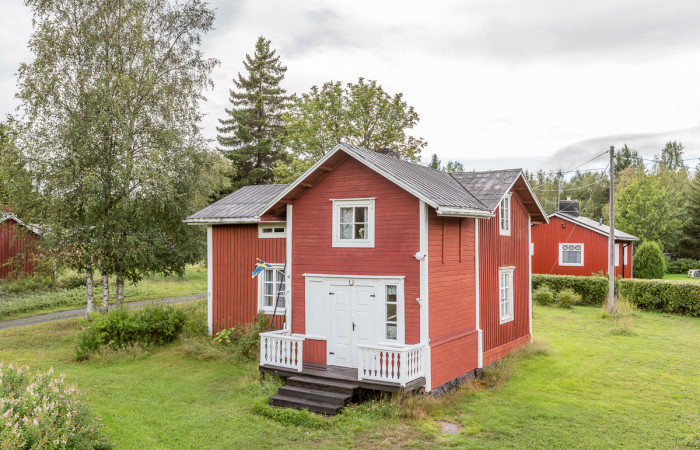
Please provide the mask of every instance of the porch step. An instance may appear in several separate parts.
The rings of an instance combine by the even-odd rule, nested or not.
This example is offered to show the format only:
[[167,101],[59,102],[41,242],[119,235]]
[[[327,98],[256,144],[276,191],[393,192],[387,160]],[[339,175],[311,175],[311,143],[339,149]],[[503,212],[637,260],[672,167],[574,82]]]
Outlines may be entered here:
[[306,409],[313,412],[329,415],[335,415],[345,405],[334,405],[300,398],[288,397],[281,395],[277,395],[270,398],[271,404],[275,406],[292,408],[297,409]]
[[348,396],[352,396],[355,391],[360,388],[360,385],[353,383],[306,376],[295,376],[287,378],[287,385],[316,390],[348,395]]
[[342,407],[352,398],[352,394],[348,395],[347,394],[337,393],[314,389],[311,389],[288,385],[280,387],[278,392],[278,396],[293,398],[316,401],[317,402]]

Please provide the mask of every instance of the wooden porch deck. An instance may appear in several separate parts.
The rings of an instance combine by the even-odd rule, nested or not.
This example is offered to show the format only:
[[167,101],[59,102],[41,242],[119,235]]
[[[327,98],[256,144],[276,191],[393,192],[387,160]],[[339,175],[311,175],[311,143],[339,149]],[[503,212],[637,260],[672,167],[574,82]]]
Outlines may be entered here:
[[273,374],[284,378],[302,376],[326,380],[345,382],[351,383],[360,387],[365,390],[379,391],[384,392],[397,392],[408,393],[419,389],[425,386],[426,381],[424,377],[421,377],[408,383],[404,388],[398,383],[393,383],[370,380],[358,380],[358,369],[353,368],[304,362],[301,372],[281,367],[269,365],[260,365],[259,368],[261,375],[268,374]]

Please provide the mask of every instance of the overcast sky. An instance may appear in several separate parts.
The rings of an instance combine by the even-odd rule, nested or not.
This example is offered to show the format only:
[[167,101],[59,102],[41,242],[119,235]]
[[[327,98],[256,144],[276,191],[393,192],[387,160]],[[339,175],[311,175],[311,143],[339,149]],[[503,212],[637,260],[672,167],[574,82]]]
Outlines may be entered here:
[[[700,3],[696,0],[616,0],[558,1],[547,0],[405,1],[233,1],[217,0],[210,3],[217,10],[216,29],[204,39],[204,52],[222,62],[214,72],[215,90],[207,94],[205,134],[213,139],[218,118],[222,116],[234,75],[242,69],[244,54],[253,52],[257,37],[263,35],[272,41],[288,70],[283,86],[291,93],[303,93],[311,86],[332,80],[356,81],[359,76],[376,80],[390,93],[401,92],[422,118],[413,133],[428,140],[424,160],[435,152],[442,160],[457,159],[469,170],[512,167],[570,169],[612,146],[628,144],[650,158],[669,140],[682,140],[688,157],[700,157]],[[16,73],[19,62],[31,60],[25,44],[31,32],[31,16],[21,1],[5,0],[0,18],[0,115],[13,112]],[[605,166],[602,158],[586,167]]]

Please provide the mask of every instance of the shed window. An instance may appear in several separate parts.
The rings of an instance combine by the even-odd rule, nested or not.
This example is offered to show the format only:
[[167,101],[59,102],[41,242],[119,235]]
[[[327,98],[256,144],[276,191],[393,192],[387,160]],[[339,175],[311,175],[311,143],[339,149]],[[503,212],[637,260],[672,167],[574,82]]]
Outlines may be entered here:
[[514,316],[513,311],[513,279],[514,267],[506,267],[504,268],[499,268],[499,282],[500,316],[500,323],[502,324],[513,320]]
[[374,199],[352,199],[348,200],[333,200],[333,247],[374,247]]
[[583,266],[583,260],[584,262],[583,253],[584,245],[581,243],[560,243],[559,246],[559,266]]
[[510,235],[511,226],[510,222],[511,198],[511,193],[508,193],[501,201],[499,206],[499,230],[501,235]]
[[259,304],[259,309],[267,313],[272,313],[279,294],[279,301],[277,304],[277,313],[283,312],[285,307],[285,279],[283,269],[283,265],[279,264],[275,265],[271,264],[271,268],[266,270],[258,276],[259,282],[258,290]]

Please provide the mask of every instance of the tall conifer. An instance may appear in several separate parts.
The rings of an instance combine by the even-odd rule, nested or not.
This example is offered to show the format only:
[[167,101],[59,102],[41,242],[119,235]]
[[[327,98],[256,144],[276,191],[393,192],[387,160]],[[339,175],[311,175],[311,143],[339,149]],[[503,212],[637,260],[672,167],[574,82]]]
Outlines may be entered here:
[[285,152],[281,139],[283,132],[283,115],[287,110],[289,98],[286,94],[286,90],[280,87],[280,83],[284,78],[287,68],[280,63],[280,58],[270,46],[271,42],[262,36],[257,39],[254,56],[246,55],[244,62],[247,77],[240,74],[233,81],[235,89],[230,91],[231,108],[226,110],[226,119],[219,119],[221,126],[216,128],[219,133],[217,138],[222,150],[232,162],[231,185],[227,192],[221,192],[222,195],[246,185],[271,183],[273,179],[272,169],[276,162],[285,158]]

